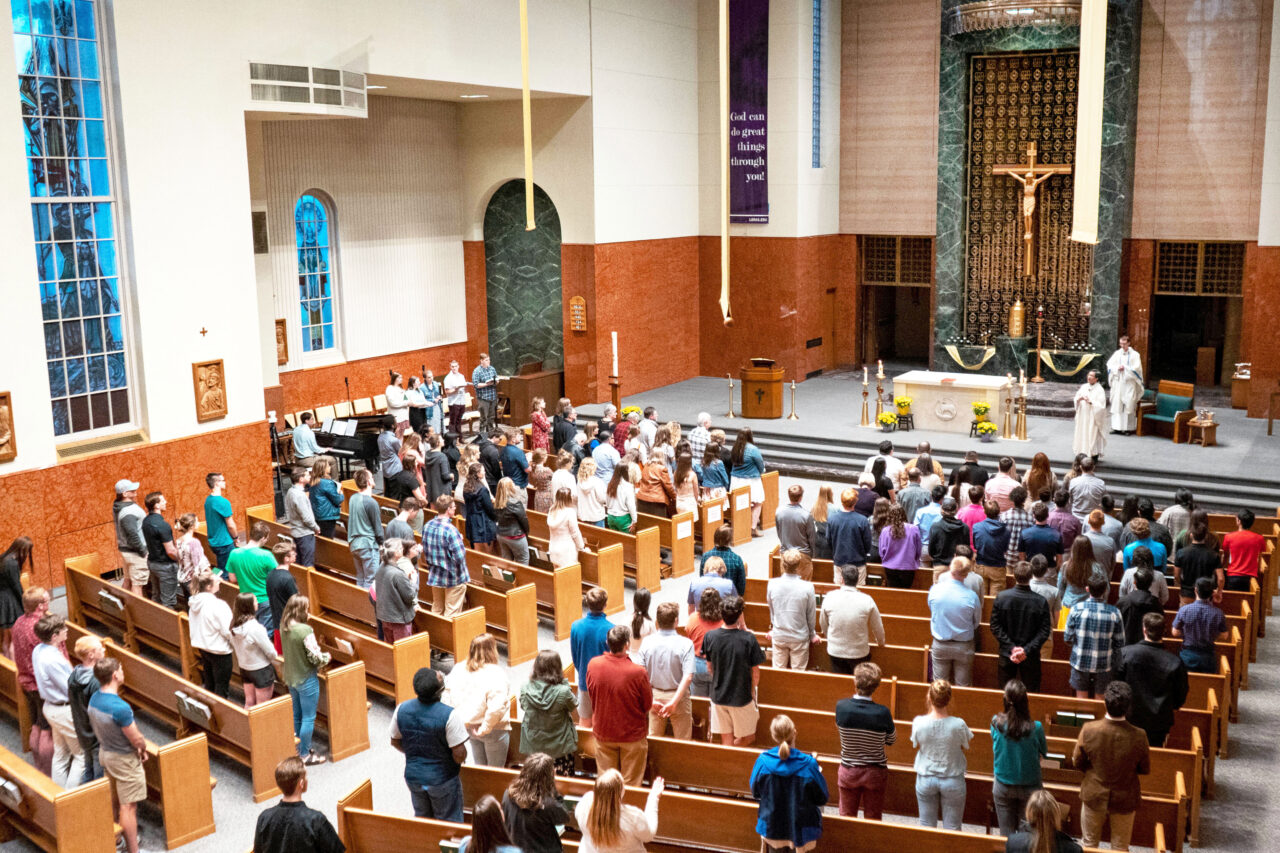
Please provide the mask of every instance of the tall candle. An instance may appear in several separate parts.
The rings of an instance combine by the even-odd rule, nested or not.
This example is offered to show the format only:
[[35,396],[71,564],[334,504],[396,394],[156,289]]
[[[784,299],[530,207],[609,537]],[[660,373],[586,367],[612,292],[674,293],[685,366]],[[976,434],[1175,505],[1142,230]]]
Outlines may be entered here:
[[864,374],[863,383],[865,386],[868,382],[868,368],[864,364]]
[[1025,373],[1024,369],[1020,368],[1019,383],[1025,385]]
[[618,374],[618,335],[616,331],[611,332],[612,344],[612,375],[617,378]]

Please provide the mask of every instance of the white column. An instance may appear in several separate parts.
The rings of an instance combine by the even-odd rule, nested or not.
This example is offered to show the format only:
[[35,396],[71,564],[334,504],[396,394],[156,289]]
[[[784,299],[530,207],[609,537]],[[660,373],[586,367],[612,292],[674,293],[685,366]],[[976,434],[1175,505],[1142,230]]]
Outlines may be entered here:
[[1074,180],[1072,240],[1093,244],[1097,242],[1101,158],[1107,12],[1108,0],[1083,0],[1082,6]]
[[1274,33],[1280,33],[1280,4],[1274,4],[1273,10],[1272,32],[1268,87],[1268,94],[1258,233],[1259,246],[1280,246],[1280,40],[1274,37]]

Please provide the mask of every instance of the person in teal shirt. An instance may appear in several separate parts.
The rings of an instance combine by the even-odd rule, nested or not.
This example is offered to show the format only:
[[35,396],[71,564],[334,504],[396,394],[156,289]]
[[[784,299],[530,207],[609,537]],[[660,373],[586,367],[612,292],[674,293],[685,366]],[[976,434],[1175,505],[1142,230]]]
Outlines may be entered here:
[[731,471],[732,489],[744,484],[749,486],[752,511],[752,536],[763,536],[761,528],[761,514],[765,496],[762,481],[764,466],[762,455],[754,443],[753,431],[745,426],[737,433],[731,456],[732,467]]
[[266,577],[278,566],[274,554],[263,546],[272,533],[267,522],[255,521],[250,529],[248,542],[242,547],[236,548],[229,557],[227,571],[232,581],[239,586],[241,593],[252,593],[258,601],[256,618],[271,633],[275,628],[266,589]]
[[993,741],[994,769],[993,799],[1001,834],[1007,837],[1017,831],[1031,794],[1042,788],[1041,758],[1047,755],[1047,743],[1042,723],[1032,720],[1029,712],[1027,690],[1023,682],[1015,678],[1006,683],[1004,693],[1004,712],[993,717],[990,728]]
[[226,485],[225,476],[217,471],[206,475],[206,483],[210,491],[204,502],[204,511],[209,545],[216,558],[216,566],[225,577],[229,558],[235,546],[235,540],[238,534],[231,504],[223,495]]

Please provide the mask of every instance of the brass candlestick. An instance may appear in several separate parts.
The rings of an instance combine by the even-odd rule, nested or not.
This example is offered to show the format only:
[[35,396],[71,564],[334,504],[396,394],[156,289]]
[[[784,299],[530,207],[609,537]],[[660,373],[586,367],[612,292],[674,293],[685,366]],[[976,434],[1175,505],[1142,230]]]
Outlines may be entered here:
[[877,379],[876,420],[877,426],[879,423],[879,417],[883,411],[883,383],[884,375],[878,375]]
[[611,401],[616,411],[621,412],[620,382],[619,377],[612,374],[609,378],[609,383],[611,391]]
[[864,378],[862,394],[862,399],[861,426],[866,427],[870,426],[869,409],[869,405],[868,400],[869,394],[867,381]]
[[733,393],[734,383],[731,374],[727,374],[728,380],[729,408],[726,418],[732,419],[736,417],[733,411]]
[[1042,346],[1043,325],[1044,321],[1043,316],[1038,315],[1037,320],[1036,375],[1030,381],[1038,384],[1045,381],[1041,376]]
[[1009,385],[1008,395],[1005,399],[1004,423],[1001,437],[1005,439],[1011,439],[1014,437],[1013,426],[1013,417],[1012,419],[1014,405],[1013,390],[1012,384]]
[[1017,440],[1027,441],[1027,398],[1024,385],[1024,393],[1017,400],[1016,433]]
[[795,399],[796,383],[794,379],[790,382],[791,400],[791,411],[787,418],[789,420],[799,420],[795,407]]

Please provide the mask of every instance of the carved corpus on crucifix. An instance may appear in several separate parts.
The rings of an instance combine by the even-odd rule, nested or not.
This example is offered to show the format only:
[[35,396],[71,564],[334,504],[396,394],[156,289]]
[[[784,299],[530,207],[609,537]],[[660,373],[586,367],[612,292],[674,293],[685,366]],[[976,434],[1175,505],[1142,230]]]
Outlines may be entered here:
[[1037,144],[1032,140],[1027,147],[1027,163],[994,165],[991,174],[1008,176],[1022,184],[1023,188],[1022,208],[1024,255],[1024,276],[1032,276],[1034,269],[1034,252],[1036,192],[1040,184],[1055,174],[1069,174],[1073,168],[1066,164],[1037,164]]

